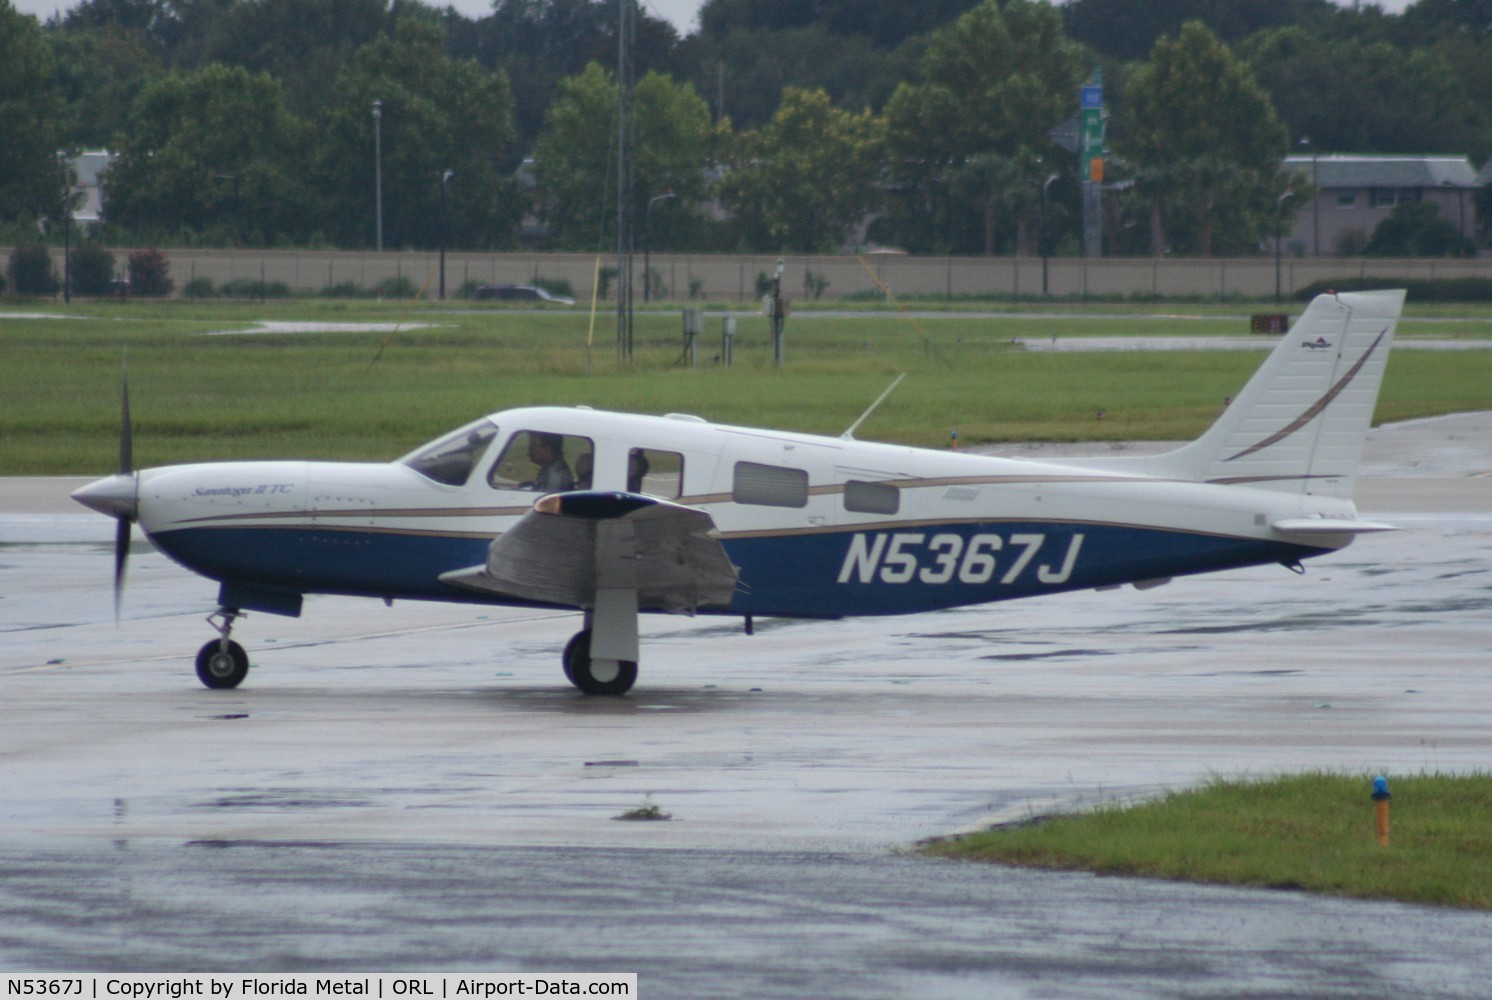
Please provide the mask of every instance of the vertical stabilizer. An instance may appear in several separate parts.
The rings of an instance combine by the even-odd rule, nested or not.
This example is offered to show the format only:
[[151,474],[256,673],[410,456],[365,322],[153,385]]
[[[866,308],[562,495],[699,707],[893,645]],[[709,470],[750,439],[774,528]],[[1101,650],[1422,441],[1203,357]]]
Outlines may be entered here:
[[1197,440],[1171,453],[1145,458],[1100,460],[1082,463],[1110,470],[1129,469],[1168,478],[1241,485],[1293,493],[1350,498],[1384,373],[1389,350],[1405,296],[1404,290],[1329,293],[1315,298],[1215,424]]
[[1404,290],[1341,293],[1316,297],[1226,411],[1200,439],[1162,459],[1190,478],[1204,481],[1243,484],[1293,493],[1350,497],[1385,370],[1386,360],[1405,296]]

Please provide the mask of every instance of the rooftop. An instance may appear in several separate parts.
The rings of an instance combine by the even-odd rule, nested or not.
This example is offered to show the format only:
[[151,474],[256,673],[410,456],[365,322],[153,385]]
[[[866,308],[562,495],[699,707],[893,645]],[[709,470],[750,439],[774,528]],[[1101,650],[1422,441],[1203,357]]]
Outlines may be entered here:
[[1285,158],[1283,168],[1311,175],[1314,169],[1316,182],[1320,188],[1355,188],[1378,187],[1419,188],[1471,188],[1479,186],[1478,174],[1465,156],[1445,155],[1412,155],[1332,154],[1319,156],[1299,155]]

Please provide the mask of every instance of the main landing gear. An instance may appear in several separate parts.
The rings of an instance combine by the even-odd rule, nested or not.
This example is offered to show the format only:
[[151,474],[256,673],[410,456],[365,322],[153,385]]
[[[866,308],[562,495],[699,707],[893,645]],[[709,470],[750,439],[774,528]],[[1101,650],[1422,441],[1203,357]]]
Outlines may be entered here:
[[565,676],[574,686],[587,695],[618,696],[625,694],[633,685],[637,678],[638,668],[637,662],[632,660],[617,660],[595,659],[590,656],[592,629],[585,629],[574,635],[565,648],[563,656],[563,665]]
[[574,686],[587,695],[621,696],[631,689],[637,677],[639,653],[638,624],[638,597],[635,587],[597,587],[590,607],[584,608],[584,628],[572,638],[565,648],[563,662],[565,676]]
[[219,633],[220,638],[209,642],[202,647],[196,658],[196,674],[206,687],[213,689],[235,689],[246,677],[249,667],[248,657],[243,647],[229,638],[234,621],[244,615],[238,609],[222,608],[206,619]]

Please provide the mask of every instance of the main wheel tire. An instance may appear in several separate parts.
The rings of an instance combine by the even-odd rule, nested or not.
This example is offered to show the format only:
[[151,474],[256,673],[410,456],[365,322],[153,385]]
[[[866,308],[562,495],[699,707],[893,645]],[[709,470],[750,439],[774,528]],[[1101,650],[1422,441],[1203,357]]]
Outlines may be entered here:
[[202,647],[196,657],[196,672],[201,682],[210,689],[235,689],[246,677],[249,667],[248,657],[242,646],[231,640],[226,643],[226,650],[221,640],[212,640]]
[[583,630],[572,637],[565,649],[563,656],[564,675],[574,686],[587,695],[610,696],[621,696],[631,689],[637,677],[638,667],[636,661],[616,661],[618,669],[613,677],[598,677],[593,668],[593,662],[590,656],[591,630]]

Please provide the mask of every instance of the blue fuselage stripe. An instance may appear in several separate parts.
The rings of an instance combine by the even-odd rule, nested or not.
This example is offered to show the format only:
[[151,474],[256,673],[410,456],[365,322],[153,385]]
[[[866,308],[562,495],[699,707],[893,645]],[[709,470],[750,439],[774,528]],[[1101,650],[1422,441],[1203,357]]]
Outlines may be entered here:
[[[1282,542],[1126,526],[999,522],[928,527],[748,536],[721,540],[741,575],[738,589],[730,608],[700,608],[701,612],[826,618],[916,612],[1274,562],[1292,562],[1324,551]],[[192,570],[219,581],[320,593],[484,603],[518,603],[440,583],[440,574],[485,563],[489,542],[482,538],[318,528],[203,527],[162,532],[152,537],[161,550]]]

